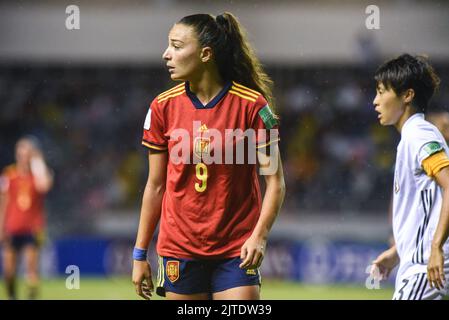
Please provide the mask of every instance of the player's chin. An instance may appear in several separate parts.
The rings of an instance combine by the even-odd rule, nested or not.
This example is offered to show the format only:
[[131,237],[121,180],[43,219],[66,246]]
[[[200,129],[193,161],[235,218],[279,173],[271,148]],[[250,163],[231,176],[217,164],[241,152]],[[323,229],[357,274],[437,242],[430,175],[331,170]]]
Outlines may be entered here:
[[386,119],[380,118],[379,117],[379,121],[380,125],[385,126],[390,125],[384,120]]
[[183,77],[180,76],[175,73],[171,73],[170,76],[173,81],[185,81]]

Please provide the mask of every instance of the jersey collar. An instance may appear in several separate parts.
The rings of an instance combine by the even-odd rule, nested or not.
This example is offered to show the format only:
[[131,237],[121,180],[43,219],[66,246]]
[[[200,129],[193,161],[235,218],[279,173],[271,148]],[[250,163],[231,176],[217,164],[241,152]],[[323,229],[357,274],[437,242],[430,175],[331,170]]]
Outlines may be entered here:
[[406,120],[402,127],[401,132],[403,131],[406,126],[407,126],[417,118],[424,119],[425,119],[424,113],[421,113],[419,112],[414,114]]
[[226,94],[230,88],[232,84],[231,82],[225,84],[222,90],[210,101],[205,105],[202,104],[202,103],[194,93],[190,91],[190,84],[186,80],[185,84],[185,88],[187,96],[188,96],[195,107],[197,109],[209,109],[215,107],[215,106]]

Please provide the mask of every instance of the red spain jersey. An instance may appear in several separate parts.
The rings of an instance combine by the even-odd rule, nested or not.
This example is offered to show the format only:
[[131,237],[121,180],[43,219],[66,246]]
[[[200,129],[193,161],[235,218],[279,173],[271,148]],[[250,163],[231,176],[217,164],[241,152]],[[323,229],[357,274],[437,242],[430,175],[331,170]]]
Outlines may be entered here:
[[[241,247],[251,234],[258,220],[261,209],[261,195],[256,164],[250,156],[247,146],[252,142],[257,142],[257,149],[280,141],[277,132],[278,124],[265,99],[261,94],[236,82],[228,83],[215,98],[206,105],[202,104],[185,82],[159,95],[151,104],[145,120],[142,144],[151,149],[169,151],[167,174],[166,189],[163,199],[157,250],[160,256],[183,258],[227,258],[239,256]],[[244,157],[237,158],[237,149],[242,142],[245,146]],[[246,136],[232,136],[229,132],[249,132],[255,134]],[[231,157],[226,158],[228,150],[232,149]],[[210,161],[210,156],[217,156],[216,161]]]
[[44,224],[44,196],[35,189],[34,180],[32,174],[23,175],[19,174],[15,165],[12,165],[5,168],[1,177],[0,184],[0,191],[6,195],[6,208],[4,226],[5,233],[9,235],[19,234],[36,233],[42,231]]

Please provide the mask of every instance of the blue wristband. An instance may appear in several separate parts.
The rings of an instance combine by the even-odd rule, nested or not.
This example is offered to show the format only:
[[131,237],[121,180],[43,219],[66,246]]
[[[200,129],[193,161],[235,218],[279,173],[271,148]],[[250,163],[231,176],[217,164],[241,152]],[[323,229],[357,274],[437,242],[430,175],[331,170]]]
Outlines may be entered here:
[[140,249],[135,247],[133,251],[133,259],[139,261],[146,261],[147,255],[147,250],[145,249]]

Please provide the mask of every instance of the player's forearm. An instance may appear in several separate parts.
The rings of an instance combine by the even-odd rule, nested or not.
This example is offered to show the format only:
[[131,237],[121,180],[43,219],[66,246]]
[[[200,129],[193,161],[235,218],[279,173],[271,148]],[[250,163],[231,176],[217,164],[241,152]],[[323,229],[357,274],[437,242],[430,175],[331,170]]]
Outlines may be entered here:
[[449,235],[449,188],[443,189],[443,195],[442,206],[438,224],[432,241],[432,247],[438,248],[442,248],[447,239]]
[[400,258],[397,251],[396,244],[394,244],[390,247],[389,251],[392,257],[394,257],[396,260],[396,264],[399,263],[400,259]]
[[273,180],[268,180],[265,195],[263,201],[261,212],[259,219],[253,232],[253,235],[265,239],[267,238],[273,224],[279,212],[285,197],[285,183],[283,177],[272,179]]
[[144,249],[148,247],[160,218],[161,213],[162,201],[165,190],[165,186],[161,185],[154,185],[150,183],[147,183],[144,192],[141,209],[139,226],[136,240],[135,247]]
[[1,194],[0,195],[0,234],[3,232],[4,222],[6,211],[6,196]]
[[3,229],[4,223],[5,212],[4,208],[1,208],[0,206],[0,233]]

